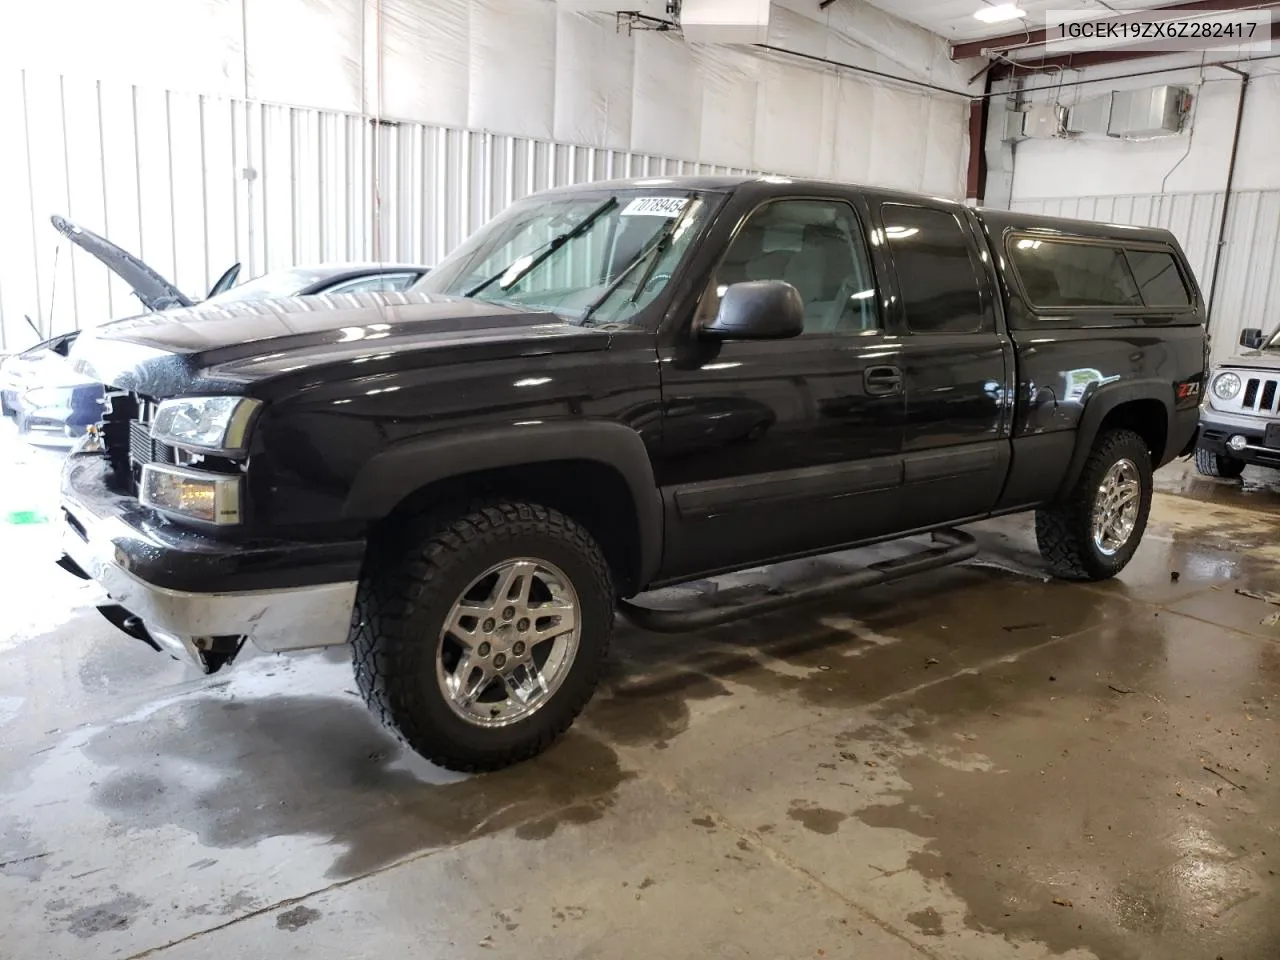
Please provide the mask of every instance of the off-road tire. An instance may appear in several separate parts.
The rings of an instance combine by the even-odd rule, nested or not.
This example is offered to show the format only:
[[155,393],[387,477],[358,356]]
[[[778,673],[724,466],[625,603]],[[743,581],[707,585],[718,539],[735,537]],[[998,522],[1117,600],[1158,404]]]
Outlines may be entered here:
[[[1047,561],[1054,576],[1072,581],[1097,581],[1113,577],[1125,567],[1140,543],[1149,515],[1153,490],[1151,457],[1144,440],[1132,430],[1116,429],[1099,435],[1072,490],[1060,501],[1037,511],[1035,521],[1037,541],[1041,555]],[[1109,556],[1101,552],[1093,542],[1092,517],[1096,494],[1103,479],[1116,462],[1127,458],[1137,466],[1140,482],[1140,501],[1135,525],[1127,541],[1115,554]]]
[[[443,768],[466,772],[492,771],[520,762],[542,752],[568,728],[592,696],[602,670],[613,628],[614,600],[611,572],[602,550],[585,528],[558,511],[538,504],[498,500],[448,513],[418,515],[371,542],[356,598],[350,635],[356,684],[372,712],[414,751]],[[544,705],[529,716],[502,727],[480,727],[455,715],[437,684],[435,663],[441,623],[469,583],[491,565],[518,556],[539,557],[557,565],[570,579],[578,597],[581,629],[576,656],[561,685]]]
[[1195,454],[1195,462],[1197,470],[1200,474],[1209,477],[1227,479],[1235,479],[1240,477],[1246,465],[1242,460],[1226,455],[1213,452],[1197,447]]

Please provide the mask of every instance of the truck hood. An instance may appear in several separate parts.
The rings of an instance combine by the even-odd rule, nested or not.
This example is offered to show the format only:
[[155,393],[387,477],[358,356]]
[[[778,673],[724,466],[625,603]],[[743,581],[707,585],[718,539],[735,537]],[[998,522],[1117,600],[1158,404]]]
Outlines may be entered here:
[[1251,369],[1275,371],[1280,369],[1280,351],[1270,350],[1251,350],[1240,352],[1221,364],[1221,369]]
[[194,302],[148,265],[133,255],[102,237],[55,214],[50,220],[56,230],[79,247],[95,257],[129,284],[145,307],[153,311],[190,306]]
[[283,299],[205,304],[111,322],[82,331],[68,355],[74,370],[109,386],[155,398],[194,393],[230,392],[264,396],[301,389],[306,383],[366,375],[412,366],[605,349],[612,338],[607,332],[571,325],[553,314],[529,312],[479,300],[411,292],[321,295]]

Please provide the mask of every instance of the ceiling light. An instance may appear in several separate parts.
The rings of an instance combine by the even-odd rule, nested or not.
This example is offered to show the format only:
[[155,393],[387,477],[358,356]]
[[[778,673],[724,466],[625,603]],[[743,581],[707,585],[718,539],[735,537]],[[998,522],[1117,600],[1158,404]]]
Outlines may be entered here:
[[1013,3],[982,7],[972,15],[977,19],[986,23],[994,23],[1026,17],[1026,12]]

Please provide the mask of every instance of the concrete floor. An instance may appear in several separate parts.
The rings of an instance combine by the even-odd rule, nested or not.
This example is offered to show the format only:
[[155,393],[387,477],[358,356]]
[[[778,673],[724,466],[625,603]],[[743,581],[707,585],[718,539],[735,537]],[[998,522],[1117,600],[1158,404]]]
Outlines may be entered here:
[[[982,561],[696,636],[657,637],[621,628],[608,680],[580,723],[545,757],[499,774],[469,778],[440,773],[406,752],[368,719],[341,655],[254,656],[209,679],[118,635],[87,606],[89,592],[53,566],[55,523],[0,524],[0,942],[0,958],[205,957],[543,957],[1168,958],[1273,959],[1280,955],[1280,805],[1270,769],[1280,755],[1280,607],[1251,595],[1280,591],[1280,499],[1270,474],[1239,484],[1205,483],[1176,468],[1163,477],[1147,540],[1120,581],[1093,587],[1043,581],[1024,517],[981,526]],[[52,508],[57,460],[2,437],[1,512]]]

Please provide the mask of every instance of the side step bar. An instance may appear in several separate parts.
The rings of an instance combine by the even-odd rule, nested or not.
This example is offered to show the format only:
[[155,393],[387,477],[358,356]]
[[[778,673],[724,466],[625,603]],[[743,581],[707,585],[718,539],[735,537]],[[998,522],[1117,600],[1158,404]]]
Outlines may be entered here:
[[933,532],[934,545],[918,553],[879,562],[848,574],[778,593],[770,593],[751,599],[675,609],[659,609],[625,600],[619,601],[619,611],[631,622],[642,629],[654,632],[677,633],[712,627],[819,599],[836,592],[882,584],[971,559],[979,550],[972,535],[953,529]]

